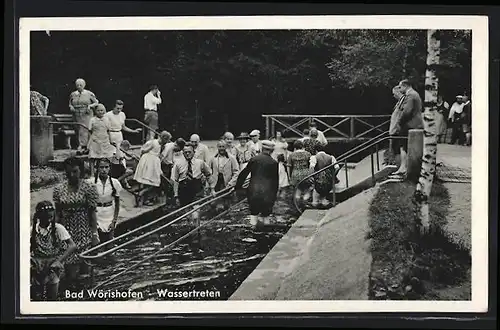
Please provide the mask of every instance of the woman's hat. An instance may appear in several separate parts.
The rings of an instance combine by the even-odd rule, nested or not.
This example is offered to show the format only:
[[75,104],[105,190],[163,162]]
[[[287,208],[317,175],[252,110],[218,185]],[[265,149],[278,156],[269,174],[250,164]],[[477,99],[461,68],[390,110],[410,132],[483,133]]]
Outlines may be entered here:
[[463,95],[456,95],[457,100],[459,98],[463,98]]
[[265,149],[270,150],[274,150],[275,144],[276,143],[272,143],[274,142],[268,140],[264,140],[263,142],[262,140],[262,148]]
[[250,137],[248,133],[244,132],[243,132],[236,138],[239,139],[250,139]]
[[252,130],[250,134],[250,137],[256,136],[260,136],[260,131],[258,130]]

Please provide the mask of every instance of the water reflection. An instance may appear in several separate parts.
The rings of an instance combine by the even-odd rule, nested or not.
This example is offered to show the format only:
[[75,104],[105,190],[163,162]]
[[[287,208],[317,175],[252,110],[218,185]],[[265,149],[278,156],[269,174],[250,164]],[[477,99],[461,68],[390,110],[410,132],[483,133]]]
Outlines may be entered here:
[[[179,291],[199,291],[212,290],[220,292],[220,296],[214,299],[226,300],[238,287],[286,232],[297,218],[291,196],[293,191],[290,187],[276,202],[271,226],[255,229],[249,226],[247,202],[233,208],[223,217],[208,224],[197,233],[190,236],[170,249],[166,250],[132,270],[99,288],[104,291],[134,291],[143,293],[138,297],[127,297],[120,300],[169,300],[169,298],[158,296],[158,290]],[[114,275],[171,243],[195,228],[196,224],[191,221],[183,221],[174,225],[131,246],[118,250],[109,258],[94,268],[94,285],[88,282],[82,285],[87,289],[104,282]],[[217,214],[214,207],[203,208],[201,223],[203,224]],[[189,300],[207,299],[192,297]]]

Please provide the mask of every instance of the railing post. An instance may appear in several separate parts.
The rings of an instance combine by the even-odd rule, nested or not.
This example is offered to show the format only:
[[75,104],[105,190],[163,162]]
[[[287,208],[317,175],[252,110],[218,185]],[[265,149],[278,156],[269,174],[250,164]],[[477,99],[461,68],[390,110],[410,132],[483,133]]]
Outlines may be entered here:
[[355,136],[355,118],[354,116],[350,118],[350,137],[352,140]]
[[345,162],[344,166],[345,170],[346,188],[348,188],[349,187],[348,182],[348,172],[347,161],[347,157],[344,162]]
[[266,127],[266,139],[269,139],[270,135],[270,125],[269,120],[270,122],[270,117],[266,117],[265,123]]
[[335,176],[333,176],[332,180],[333,182],[333,186],[332,184],[333,189],[332,196],[332,206],[335,206],[336,204],[336,189]]
[[271,120],[271,137],[275,137],[276,133],[275,128],[275,121],[273,120]]
[[370,156],[371,160],[371,169],[372,181],[372,185],[375,186],[375,176],[374,161],[373,152],[371,152],[371,158]]
[[378,144],[375,145],[376,151],[376,155],[377,167],[377,171],[380,171],[379,158],[379,148]]

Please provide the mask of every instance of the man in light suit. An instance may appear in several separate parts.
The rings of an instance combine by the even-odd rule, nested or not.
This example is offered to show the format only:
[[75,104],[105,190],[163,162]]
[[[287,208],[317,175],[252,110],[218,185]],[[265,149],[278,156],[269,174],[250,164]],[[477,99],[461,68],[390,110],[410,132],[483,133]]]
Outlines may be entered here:
[[[422,106],[422,100],[420,96],[412,87],[409,81],[405,79],[400,82],[398,86],[403,95],[400,105],[400,109],[401,113],[397,121],[396,127],[397,135],[407,137],[410,129],[423,129]],[[394,151],[397,152],[400,148],[401,158],[401,163],[399,169],[393,174],[396,175],[402,176],[406,175],[407,169],[407,155],[408,143],[400,140],[393,140]],[[398,144],[401,146],[398,148]]]

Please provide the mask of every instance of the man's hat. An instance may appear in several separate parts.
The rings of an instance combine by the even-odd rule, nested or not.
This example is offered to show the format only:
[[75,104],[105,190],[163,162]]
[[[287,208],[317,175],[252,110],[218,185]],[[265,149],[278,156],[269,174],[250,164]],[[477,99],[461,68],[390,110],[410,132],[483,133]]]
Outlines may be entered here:
[[248,133],[244,132],[243,132],[236,138],[239,139],[250,139],[250,137]]
[[264,140],[263,142],[262,140],[262,148],[265,149],[270,150],[274,150],[275,144],[276,143],[272,143],[274,142],[268,140]]
[[260,134],[260,131],[258,130],[252,130],[250,134],[250,137],[257,136],[261,135]]

